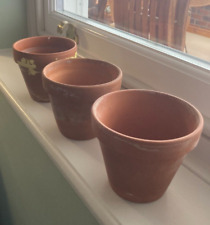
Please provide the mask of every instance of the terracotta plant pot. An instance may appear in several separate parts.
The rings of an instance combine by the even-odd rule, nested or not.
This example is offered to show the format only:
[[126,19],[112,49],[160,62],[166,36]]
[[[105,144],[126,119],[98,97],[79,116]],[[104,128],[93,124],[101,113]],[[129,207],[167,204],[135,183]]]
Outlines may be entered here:
[[159,92],[143,90],[124,90],[107,94],[98,99],[94,104],[92,109],[93,119],[93,125],[101,147],[109,180],[114,191],[121,197],[134,202],[150,202],[158,199],[163,195],[183,160],[184,156],[196,146],[199,140],[203,126],[203,118],[197,109],[185,101],[174,96]]
[[96,136],[95,135],[92,129],[91,118],[91,107],[95,100],[106,93],[120,89],[122,78],[122,73],[120,68],[107,62],[89,59],[70,59],[66,60],[61,60],[52,63],[46,66],[43,71],[43,84],[46,91],[48,92],[52,106],[54,114],[58,127],[63,135],[71,139],[80,140],[90,139]]
[[61,59],[68,58],[76,56],[77,48],[76,43],[72,40],[67,38],[61,37],[38,36],[36,37],[32,37],[23,39],[16,42],[13,46],[13,53],[15,62],[19,65],[21,71],[27,87],[31,97],[36,101],[43,102],[49,102],[49,98],[47,94],[44,90],[42,84],[42,71],[45,66],[51,62]]

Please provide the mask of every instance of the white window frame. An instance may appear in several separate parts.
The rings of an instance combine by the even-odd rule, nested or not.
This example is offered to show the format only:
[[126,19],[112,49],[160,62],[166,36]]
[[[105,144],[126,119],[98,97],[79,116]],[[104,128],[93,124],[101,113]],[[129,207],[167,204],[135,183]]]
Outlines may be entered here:
[[30,0],[28,3],[29,8],[35,6],[36,10],[37,32],[40,35],[58,35],[57,30],[57,26],[61,21],[66,20],[76,26],[79,38],[78,54],[82,57],[96,58],[114,63],[122,68],[124,76],[123,81],[123,86],[127,88],[148,88],[170,93],[185,99],[195,105],[203,114],[205,121],[204,134],[210,137],[210,105],[208,102],[210,98],[210,63],[189,56],[181,52],[164,47],[146,40],[141,40],[131,35],[127,41],[128,34],[115,30],[113,34],[113,28],[108,27],[104,31],[104,27],[99,23],[90,20],[86,18],[80,18],[75,15],[68,14],[68,16],[62,15],[58,13],[54,10],[55,0]]

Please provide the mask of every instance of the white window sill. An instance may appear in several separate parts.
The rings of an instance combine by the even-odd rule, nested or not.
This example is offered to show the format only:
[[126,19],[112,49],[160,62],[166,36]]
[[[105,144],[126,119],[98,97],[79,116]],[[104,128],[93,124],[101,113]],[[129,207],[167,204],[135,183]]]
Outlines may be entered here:
[[[0,50],[0,89],[19,116],[41,144],[55,164],[60,170],[101,224],[113,225],[117,224],[126,225],[145,225],[149,224],[154,225],[187,225],[208,224],[210,220],[210,181],[209,177],[210,171],[209,165],[202,163],[198,158],[191,155],[186,159],[184,164],[179,170],[164,196],[157,201],[147,204],[137,204],[126,201],[117,196],[111,189],[108,182],[100,149],[97,139],[93,139],[88,141],[73,141],[66,138],[61,135],[57,128],[51,108],[50,103],[37,103],[30,98],[21,74],[18,67],[15,63],[12,58],[11,50]],[[193,168],[198,169],[198,172],[193,172]]]

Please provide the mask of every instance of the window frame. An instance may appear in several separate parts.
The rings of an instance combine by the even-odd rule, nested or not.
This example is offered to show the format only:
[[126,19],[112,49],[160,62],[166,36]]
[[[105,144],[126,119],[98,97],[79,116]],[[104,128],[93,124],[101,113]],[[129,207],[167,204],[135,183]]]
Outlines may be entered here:
[[194,58],[183,53],[151,42],[147,40],[140,39],[134,36],[130,35],[127,41],[128,35],[124,32],[116,30],[112,33],[113,29],[107,26],[105,31],[104,26],[97,22],[84,18],[79,21],[80,17],[69,13],[62,15],[54,10],[55,0],[50,0],[46,1],[42,0],[31,0],[28,4],[35,4],[36,11],[35,16],[37,26],[36,27],[38,35],[59,35],[57,32],[57,26],[61,21],[66,20],[73,24],[76,28],[79,36],[78,54],[82,57],[95,58],[111,62],[122,68],[124,77],[123,80],[123,86],[126,88],[135,88],[152,89],[172,94],[185,99],[193,104],[200,110],[204,117],[205,123],[204,134],[210,138],[210,104],[207,102],[210,97],[210,63]]

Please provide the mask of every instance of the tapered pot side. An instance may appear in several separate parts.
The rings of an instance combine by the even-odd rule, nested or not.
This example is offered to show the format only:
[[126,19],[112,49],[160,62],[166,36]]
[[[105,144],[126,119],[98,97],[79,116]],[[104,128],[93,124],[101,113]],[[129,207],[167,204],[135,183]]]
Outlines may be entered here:
[[198,142],[203,128],[203,119],[199,111],[193,106],[187,102],[174,96],[159,92],[144,90],[123,90],[104,95],[95,102],[92,109],[92,120],[96,135],[99,140],[103,155],[108,176],[112,189],[120,196],[128,200],[136,202],[150,202],[159,199],[165,192],[187,153],[194,149]]
[[56,121],[59,129],[63,135],[69,138],[77,140],[84,140],[93,138],[95,135],[92,128],[91,119],[91,107],[95,100],[101,96],[109,92],[115,91],[120,89],[122,80],[122,72],[120,68],[110,63],[97,60],[87,59],[70,59],[66,60],[61,60],[52,63],[46,66],[43,71],[43,85],[50,98],[51,103]]
[[77,47],[76,43],[72,40],[67,38],[62,37],[46,36],[38,36],[36,37],[31,37],[19,40],[13,44],[13,56],[15,61],[19,66],[21,71],[28,90],[31,97],[36,101],[45,102],[49,102],[49,98],[42,85],[42,71],[45,66],[50,63],[57,60],[72,57],[76,57]]

